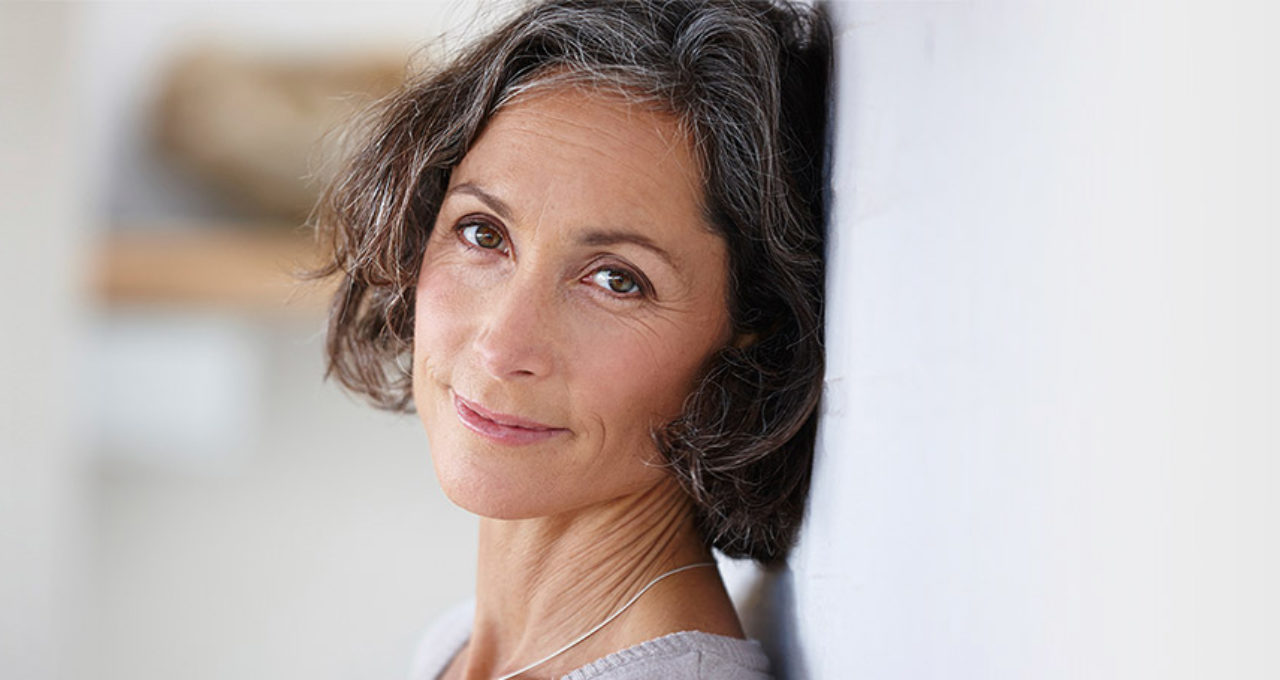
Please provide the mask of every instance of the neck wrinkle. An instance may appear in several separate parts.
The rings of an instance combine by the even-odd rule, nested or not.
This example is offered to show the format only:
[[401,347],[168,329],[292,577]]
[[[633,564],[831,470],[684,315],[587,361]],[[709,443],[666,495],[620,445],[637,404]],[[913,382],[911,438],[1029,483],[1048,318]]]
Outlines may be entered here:
[[[481,519],[475,617],[467,665],[483,675],[496,676],[545,657],[606,619],[654,578],[668,570],[696,562],[713,560],[694,529],[692,505],[673,479],[637,495],[560,516],[522,520]],[[614,622],[579,645],[585,648],[617,626],[655,593],[651,590]]]

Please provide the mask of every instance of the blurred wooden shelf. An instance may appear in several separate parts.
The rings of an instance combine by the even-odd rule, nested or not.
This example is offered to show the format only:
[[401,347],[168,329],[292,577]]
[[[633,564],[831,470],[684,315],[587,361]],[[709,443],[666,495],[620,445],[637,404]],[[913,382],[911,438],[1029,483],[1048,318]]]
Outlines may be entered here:
[[94,251],[94,269],[90,279],[95,298],[105,305],[149,305],[259,313],[318,314],[324,311],[335,282],[303,281],[295,274],[319,262],[319,250],[310,235],[286,228],[249,228],[220,225],[185,226],[181,229],[117,229],[107,233]]

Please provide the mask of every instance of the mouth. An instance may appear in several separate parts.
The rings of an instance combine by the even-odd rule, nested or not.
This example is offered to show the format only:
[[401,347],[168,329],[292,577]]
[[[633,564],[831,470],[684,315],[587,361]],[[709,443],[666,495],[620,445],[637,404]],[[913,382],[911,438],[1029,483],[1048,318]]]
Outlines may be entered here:
[[558,428],[515,416],[491,411],[454,393],[454,405],[460,422],[470,430],[486,438],[499,443],[511,445],[524,445],[542,442],[567,432],[566,428]]

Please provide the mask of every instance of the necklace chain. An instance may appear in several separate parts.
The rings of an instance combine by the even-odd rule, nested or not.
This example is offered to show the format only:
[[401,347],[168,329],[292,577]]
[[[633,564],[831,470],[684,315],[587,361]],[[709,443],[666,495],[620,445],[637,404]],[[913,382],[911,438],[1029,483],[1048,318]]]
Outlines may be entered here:
[[647,584],[628,601],[601,622],[569,643],[547,656],[513,672],[501,676],[496,680],[509,680],[549,661],[582,642],[614,620],[631,606],[652,587],[664,579],[668,577],[684,571],[702,567],[715,566],[715,562],[700,562],[682,566],[668,571],[656,577]]

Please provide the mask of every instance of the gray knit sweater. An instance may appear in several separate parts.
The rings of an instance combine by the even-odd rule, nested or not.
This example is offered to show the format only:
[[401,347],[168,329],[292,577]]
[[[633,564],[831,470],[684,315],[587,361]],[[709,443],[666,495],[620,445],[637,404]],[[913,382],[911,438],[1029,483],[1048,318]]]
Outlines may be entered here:
[[[562,680],[770,680],[769,663],[758,642],[698,632],[678,632],[641,643],[592,662],[563,676]],[[469,639],[474,603],[468,602],[447,612],[428,631],[419,646],[411,680],[435,680]]]

